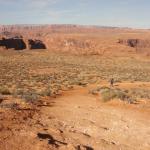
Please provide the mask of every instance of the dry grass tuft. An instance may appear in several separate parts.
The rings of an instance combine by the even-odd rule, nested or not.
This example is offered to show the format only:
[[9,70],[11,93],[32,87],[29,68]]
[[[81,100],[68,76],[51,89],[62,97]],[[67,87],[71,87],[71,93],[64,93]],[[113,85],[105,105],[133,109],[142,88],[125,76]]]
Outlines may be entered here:
[[5,95],[11,95],[11,94],[10,90],[6,87],[0,87],[0,94]]

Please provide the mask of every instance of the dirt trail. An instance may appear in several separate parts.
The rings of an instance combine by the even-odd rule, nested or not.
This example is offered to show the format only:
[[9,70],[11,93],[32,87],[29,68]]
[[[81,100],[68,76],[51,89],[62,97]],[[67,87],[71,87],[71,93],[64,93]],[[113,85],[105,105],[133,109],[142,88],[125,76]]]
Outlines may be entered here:
[[[52,127],[55,126],[59,130],[63,131],[63,137],[67,143],[72,143],[75,145],[81,144],[82,145],[86,145],[98,150],[101,149],[138,149],[136,148],[149,150],[150,146],[150,126],[149,114],[140,110],[134,106],[133,108],[129,107],[125,104],[120,103],[120,105],[114,101],[114,102],[108,104],[101,103],[99,99],[96,97],[89,95],[87,89],[79,89],[68,93],[63,97],[58,98],[55,104],[51,109],[47,108],[42,109],[42,113],[46,114],[45,117],[52,116],[55,117],[51,120],[44,118],[44,123],[48,124],[52,121],[53,122]],[[122,105],[126,105],[125,107]]]
[[23,150],[27,149],[42,150],[46,150],[48,149],[53,150],[57,149],[62,150],[150,150],[150,109],[150,102],[142,103],[135,105],[126,104],[122,102],[113,101],[106,103],[101,102],[98,96],[94,96],[89,94],[89,90],[92,87],[83,88],[79,87],[71,91],[66,92],[60,97],[49,100],[50,99],[45,100],[45,105],[40,106],[39,110],[31,113],[30,116],[26,116],[24,111],[24,117],[31,118],[24,121],[20,120],[16,126],[16,122],[11,121],[11,127],[14,127],[9,130],[5,130],[5,135],[1,133],[0,140],[0,149],[7,150]]

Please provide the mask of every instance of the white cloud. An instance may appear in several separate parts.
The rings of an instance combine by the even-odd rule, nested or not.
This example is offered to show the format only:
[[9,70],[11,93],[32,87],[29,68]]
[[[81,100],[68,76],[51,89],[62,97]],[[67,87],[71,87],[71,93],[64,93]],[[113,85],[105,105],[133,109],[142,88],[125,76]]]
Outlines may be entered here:
[[27,8],[29,7],[30,8],[43,8],[49,5],[51,5],[55,4],[60,1],[62,0],[7,0],[3,1],[5,0],[0,0],[0,6],[2,4],[15,6],[16,5],[22,5]]
[[28,6],[34,8],[46,8],[44,7],[49,6],[55,4],[61,0],[31,0],[33,1],[29,0],[24,0],[26,1]]

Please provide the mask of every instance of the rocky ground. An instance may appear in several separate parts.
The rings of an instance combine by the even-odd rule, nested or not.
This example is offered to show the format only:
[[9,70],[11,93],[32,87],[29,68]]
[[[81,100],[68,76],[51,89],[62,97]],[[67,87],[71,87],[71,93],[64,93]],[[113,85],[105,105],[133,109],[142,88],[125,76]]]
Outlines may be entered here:
[[[99,95],[93,95],[88,92],[98,85],[93,85],[86,87],[77,87],[70,91],[63,92],[62,96],[55,98],[45,98],[35,104],[28,104],[6,96],[5,100],[1,101],[0,116],[0,149],[5,150],[25,150],[29,149],[40,150],[48,150],[46,149],[55,150],[59,149],[62,150],[150,150],[150,122],[149,118],[150,112],[150,101],[142,99],[133,104],[129,104],[116,99],[105,103],[101,99]],[[124,82],[117,85],[120,88],[132,87],[137,88],[144,85],[148,88],[150,88],[150,84],[141,82],[131,83]],[[107,82],[101,82],[100,85],[103,86],[107,85]]]

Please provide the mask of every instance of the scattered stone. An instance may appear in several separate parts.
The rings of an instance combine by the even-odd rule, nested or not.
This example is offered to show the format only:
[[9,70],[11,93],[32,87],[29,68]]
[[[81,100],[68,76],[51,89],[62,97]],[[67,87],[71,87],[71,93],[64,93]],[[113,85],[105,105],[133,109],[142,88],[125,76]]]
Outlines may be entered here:
[[94,150],[92,147],[84,145],[78,145],[76,148],[76,150]]
[[48,140],[48,144],[53,145],[56,147],[59,147],[59,144],[63,145],[67,145],[67,143],[63,142],[60,141],[53,138],[50,134],[44,133],[39,133],[37,134],[38,138],[45,140],[46,138]]

